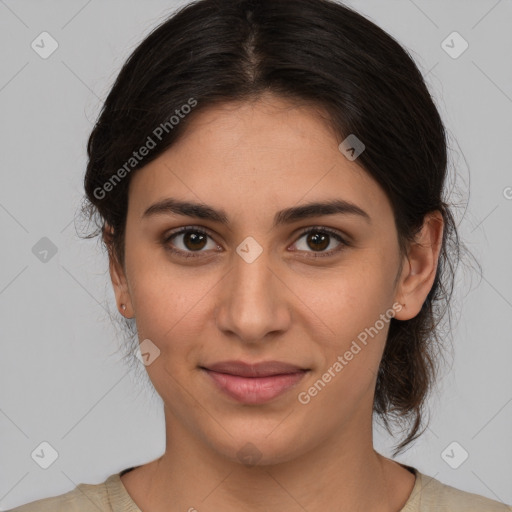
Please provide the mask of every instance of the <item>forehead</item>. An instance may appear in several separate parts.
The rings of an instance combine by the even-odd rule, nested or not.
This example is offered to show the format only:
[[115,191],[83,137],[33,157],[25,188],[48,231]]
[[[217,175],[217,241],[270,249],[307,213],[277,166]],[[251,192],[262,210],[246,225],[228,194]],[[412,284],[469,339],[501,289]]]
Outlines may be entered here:
[[214,204],[226,209],[243,205],[258,212],[265,208],[276,209],[314,200],[341,198],[358,204],[375,217],[390,212],[390,206],[381,188],[356,162],[348,160],[338,149],[339,140],[323,117],[324,113],[313,106],[298,106],[279,98],[268,97],[254,102],[224,104],[197,112],[182,137],[156,159],[135,173],[130,186],[131,202],[140,212],[152,203],[168,196]]

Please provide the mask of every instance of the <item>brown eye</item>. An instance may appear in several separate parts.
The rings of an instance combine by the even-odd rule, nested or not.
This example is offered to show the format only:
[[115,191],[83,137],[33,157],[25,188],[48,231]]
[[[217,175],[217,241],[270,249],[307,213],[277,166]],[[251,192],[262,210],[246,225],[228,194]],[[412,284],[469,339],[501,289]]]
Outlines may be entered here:
[[183,235],[183,243],[186,248],[193,251],[202,249],[206,245],[207,235],[200,233],[189,231]]
[[[217,250],[218,246],[209,234],[201,229],[197,228],[187,227],[174,232],[167,236],[163,242],[164,247],[174,254],[184,257],[194,257],[204,255],[208,249]],[[211,246],[207,246],[209,242]]]
[[[305,253],[309,257],[314,257],[333,256],[345,247],[350,245],[339,233],[328,228],[318,227],[320,228],[308,228],[302,231],[302,235],[295,244],[296,248],[294,250]],[[300,242],[303,238],[305,242]],[[325,250],[330,247],[330,250]]]
[[316,251],[317,250],[323,251],[327,246],[328,248],[330,236],[320,232],[310,232],[306,239],[309,246]]

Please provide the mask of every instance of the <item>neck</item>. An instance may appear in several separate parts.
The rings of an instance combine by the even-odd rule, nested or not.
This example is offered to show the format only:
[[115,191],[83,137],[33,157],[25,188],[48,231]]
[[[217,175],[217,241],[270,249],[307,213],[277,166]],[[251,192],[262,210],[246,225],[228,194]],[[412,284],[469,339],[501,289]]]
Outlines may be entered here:
[[[343,512],[362,510],[397,512],[405,504],[414,484],[414,476],[401,466],[379,454],[373,449],[371,423],[367,431],[360,431],[350,437],[339,435],[334,439],[326,439],[319,445],[312,446],[290,460],[274,460],[264,457],[256,465],[246,466],[237,459],[236,452],[231,458],[221,455],[187,429],[166,411],[167,446],[165,454],[158,459],[139,468],[137,489],[125,484],[132,497],[145,510],[157,511],[182,510],[202,512],[216,511],[233,512],[243,510],[259,511],[277,510],[318,512],[328,510]],[[123,477],[123,482],[133,479],[134,470]]]

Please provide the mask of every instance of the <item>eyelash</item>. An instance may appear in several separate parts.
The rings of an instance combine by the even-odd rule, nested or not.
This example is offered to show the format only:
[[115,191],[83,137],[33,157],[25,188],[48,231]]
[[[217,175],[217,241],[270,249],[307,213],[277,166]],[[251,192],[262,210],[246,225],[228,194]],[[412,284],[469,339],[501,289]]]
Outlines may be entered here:
[[[304,236],[304,235],[312,232],[326,234],[336,239],[341,244],[338,248],[325,252],[318,252],[310,251],[314,254],[310,254],[306,257],[317,259],[315,258],[333,256],[343,250],[344,246],[349,247],[351,244],[336,231],[322,226],[311,226],[313,227],[304,228],[299,234],[298,240]],[[201,257],[201,251],[181,251],[183,250],[173,248],[169,243],[173,238],[181,234],[190,232],[197,233],[207,236],[213,239],[213,236],[207,231],[202,228],[194,226],[187,226],[172,232],[165,237],[163,244],[166,250],[183,258],[192,258]],[[304,251],[296,251],[300,253]]]

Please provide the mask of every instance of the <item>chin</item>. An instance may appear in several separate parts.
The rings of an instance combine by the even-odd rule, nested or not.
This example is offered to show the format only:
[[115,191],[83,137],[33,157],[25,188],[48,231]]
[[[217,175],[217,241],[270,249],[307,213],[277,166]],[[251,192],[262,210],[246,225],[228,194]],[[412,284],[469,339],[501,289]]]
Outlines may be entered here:
[[279,427],[273,422],[273,428],[255,428],[254,421],[244,426],[239,425],[235,431],[226,426],[229,432],[239,432],[239,434],[230,436],[224,431],[221,439],[208,436],[208,443],[218,455],[232,462],[249,467],[275,465],[292,461],[308,450],[303,438],[298,431],[295,436],[289,425],[278,433]]

